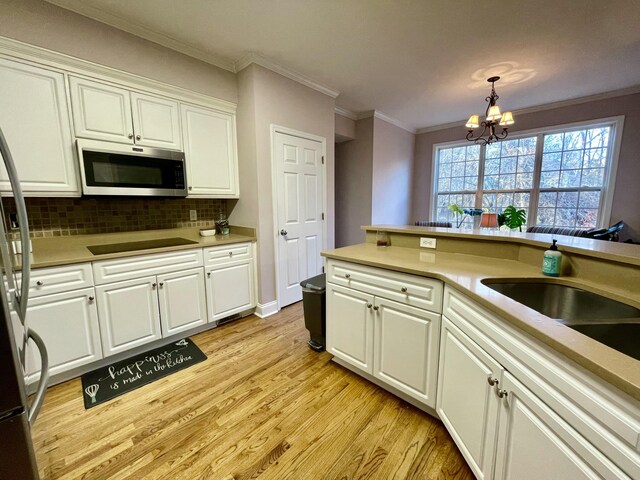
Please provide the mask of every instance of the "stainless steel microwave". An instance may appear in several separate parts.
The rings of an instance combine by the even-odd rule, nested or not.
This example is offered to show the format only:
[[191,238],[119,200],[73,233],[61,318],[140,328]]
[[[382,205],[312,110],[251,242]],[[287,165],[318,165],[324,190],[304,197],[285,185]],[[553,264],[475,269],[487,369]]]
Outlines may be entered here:
[[91,195],[187,197],[185,166],[185,155],[181,152],[100,141],[79,139],[77,144],[81,173],[83,194]]

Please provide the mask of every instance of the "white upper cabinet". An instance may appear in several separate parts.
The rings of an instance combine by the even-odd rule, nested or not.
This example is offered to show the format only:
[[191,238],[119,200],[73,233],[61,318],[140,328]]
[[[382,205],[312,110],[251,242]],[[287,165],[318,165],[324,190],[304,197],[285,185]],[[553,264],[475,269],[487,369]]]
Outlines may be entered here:
[[[51,196],[78,195],[79,189],[66,96],[64,77],[62,73],[7,60],[0,58],[0,125],[10,148],[24,192],[28,195],[47,195]],[[0,191],[10,191],[10,187],[5,169],[3,167],[0,171]]]
[[143,94],[77,77],[70,77],[70,81],[75,133],[77,137],[96,139],[143,146],[178,150],[182,149],[178,103],[169,99]]
[[183,104],[181,108],[185,155],[186,159],[188,191],[189,196],[216,198],[237,198],[239,194],[238,177],[238,168],[236,154],[235,114],[234,114]]
[[134,144],[134,136],[131,109],[130,94],[127,90],[92,81],[70,76],[71,97],[75,131],[77,137],[89,138],[130,144]]
[[141,146],[156,147],[168,149],[181,150],[182,146],[178,102],[158,97],[132,92],[131,96],[135,143]]

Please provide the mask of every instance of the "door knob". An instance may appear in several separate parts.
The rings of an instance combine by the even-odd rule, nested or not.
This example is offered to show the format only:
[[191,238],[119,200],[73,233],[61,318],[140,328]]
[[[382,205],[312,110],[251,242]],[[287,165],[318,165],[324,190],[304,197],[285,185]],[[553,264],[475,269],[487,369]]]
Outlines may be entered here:
[[282,229],[281,228],[280,235],[285,236],[289,233],[286,230]]

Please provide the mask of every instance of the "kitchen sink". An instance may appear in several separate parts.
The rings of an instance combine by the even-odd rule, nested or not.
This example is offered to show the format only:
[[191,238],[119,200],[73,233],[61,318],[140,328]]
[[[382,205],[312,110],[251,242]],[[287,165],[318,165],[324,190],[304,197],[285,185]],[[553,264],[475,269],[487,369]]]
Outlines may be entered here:
[[581,333],[623,353],[640,360],[640,309],[582,289],[566,285],[536,281],[511,282],[492,279],[487,279],[482,282],[488,287]]
[[167,247],[184,245],[197,244],[198,242],[179,237],[170,237],[172,238],[167,238],[148,240],[144,241],[130,242],[88,246],[88,250],[94,255],[99,255],[132,251],[143,250]]

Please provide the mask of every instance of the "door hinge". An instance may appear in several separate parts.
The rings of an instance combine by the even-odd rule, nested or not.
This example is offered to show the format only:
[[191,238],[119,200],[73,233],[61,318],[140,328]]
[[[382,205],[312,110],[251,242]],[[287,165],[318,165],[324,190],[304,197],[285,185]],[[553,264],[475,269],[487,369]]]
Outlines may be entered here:
[[323,265],[322,269],[322,273],[325,273],[325,268]]
[[326,219],[325,218],[324,213],[322,213],[321,216],[322,220]]
[[325,160],[324,156],[321,157],[322,164],[324,164]]

